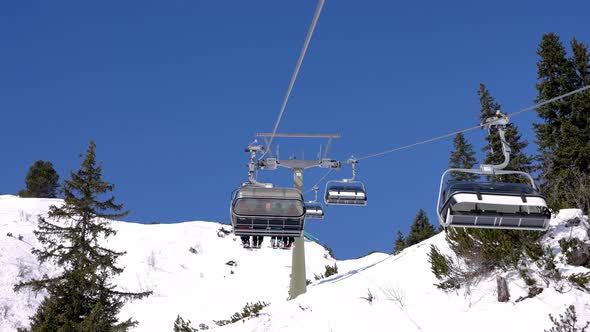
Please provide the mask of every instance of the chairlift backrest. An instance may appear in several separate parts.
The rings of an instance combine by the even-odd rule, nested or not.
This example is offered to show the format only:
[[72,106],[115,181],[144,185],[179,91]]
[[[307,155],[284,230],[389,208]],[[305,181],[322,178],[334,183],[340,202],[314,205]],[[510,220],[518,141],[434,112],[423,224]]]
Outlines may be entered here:
[[305,211],[303,197],[300,191],[292,188],[275,188],[253,187],[245,187],[238,190],[234,196],[233,205],[233,211],[236,215],[259,216],[290,217],[300,217],[304,215]]
[[333,180],[328,182],[326,185],[324,200],[325,204],[330,205],[340,205],[363,206],[367,205],[367,197],[365,187],[363,183],[359,181],[337,181]]
[[[437,213],[440,224],[444,227],[459,227],[499,229],[534,230],[542,231],[548,229],[551,215],[544,198],[534,184],[512,183],[480,182],[450,182],[443,188],[444,178],[450,171],[457,172],[474,173],[474,170],[451,169],[443,174],[437,207]],[[501,170],[496,172],[503,174],[509,174],[524,175],[530,178],[528,174],[522,172]]]
[[[509,117],[497,110],[496,115],[485,120],[481,125],[489,130],[497,129],[500,139],[504,160],[501,164],[493,165],[481,165],[479,169],[450,169],[444,172],[441,179],[437,204],[437,216],[442,227],[466,227],[496,229],[538,230],[542,231],[548,229],[551,216],[544,197],[540,194],[531,175],[525,172],[504,170],[509,164],[511,149],[505,138],[505,130],[509,124]],[[451,183],[443,188],[445,177],[452,172],[492,176],[499,175],[517,175],[526,177],[531,185],[517,183],[491,183],[473,182]]]
[[306,213],[305,218],[308,219],[323,219],[324,217],[324,210],[321,204],[308,202],[305,207],[306,209]]
[[273,188],[257,186],[244,186],[236,190],[232,198],[230,212],[234,234],[240,236],[246,235],[259,236],[301,236],[303,230],[305,215],[305,207],[302,194],[299,190],[292,188]]

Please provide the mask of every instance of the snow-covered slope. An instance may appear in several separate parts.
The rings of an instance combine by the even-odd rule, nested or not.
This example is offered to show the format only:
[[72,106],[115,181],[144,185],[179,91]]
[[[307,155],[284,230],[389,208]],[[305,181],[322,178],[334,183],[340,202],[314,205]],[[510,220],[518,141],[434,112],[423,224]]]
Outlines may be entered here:
[[[116,236],[109,238],[108,247],[127,252],[120,260],[118,265],[125,268],[125,272],[115,281],[122,289],[132,291],[152,290],[154,294],[146,299],[128,303],[121,314],[121,318],[133,317],[140,322],[137,331],[161,331],[170,330],[173,322],[178,314],[195,322],[213,325],[212,320],[228,319],[235,311],[240,311],[247,302],[264,301],[268,303],[283,303],[288,296],[289,278],[291,262],[291,251],[268,248],[268,239],[261,250],[253,251],[243,250],[239,240],[231,234],[220,238],[217,231],[222,227],[230,231],[229,226],[211,222],[188,222],[176,224],[146,225],[114,221],[111,226],[118,231]],[[43,298],[27,291],[13,293],[13,286],[16,282],[56,272],[51,264],[39,265],[31,252],[32,246],[38,245],[33,232],[36,227],[37,216],[46,214],[50,205],[63,204],[59,199],[31,199],[5,195],[0,197],[0,331],[14,331],[17,326],[26,325],[30,316]],[[307,279],[314,280],[314,274],[323,273],[326,265],[335,263],[324,248],[313,242],[306,242]],[[226,265],[230,261],[236,262],[237,266]],[[197,253],[189,252],[192,247]],[[12,238],[5,235],[11,232]]]
[[[560,315],[570,303],[575,305],[581,322],[590,321],[590,295],[567,286],[564,294],[560,293],[549,287],[536,297],[516,303],[516,299],[527,294],[527,287],[517,275],[508,275],[511,298],[509,303],[497,303],[495,276],[485,280],[470,289],[469,295],[464,289],[446,294],[432,285],[438,282],[431,272],[427,255],[432,244],[438,246],[443,253],[451,253],[442,233],[405,250],[398,255],[386,257],[377,262],[332,277],[312,286],[307,293],[290,302],[276,304],[268,308],[262,316],[239,325],[228,327],[228,331],[471,331],[542,331],[552,326],[547,314]],[[565,231],[564,225],[559,223],[566,216],[562,215],[553,220],[555,238],[550,240],[557,246],[559,238],[569,235],[569,231]],[[365,299],[369,289],[376,299],[370,305]],[[563,273],[589,271],[583,268],[562,269]],[[582,231],[578,229],[578,235],[583,236]]]
[[[119,232],[107,245],[128,252],[118,263],[126,269],[117,281],[121,288],[132,291],[153,289],[154,295],[146,299],[126,304],[120,318],[132,316],[140,322],[137,331],[171,331],[173,322],[178,314],[192,321],[194,326],[203,323],[220,331],[469,331],[541,331],[551,326],[548,316],[562,313],[568,305],[575,304],[580,321],[590,320],[590,295],[568,286],[562,294],[549,287],[536,297],[516,303],[516,299],[527,294],[527,287],[519,276],[507,274],[511,298],[508,303],[497,303],[495,278],[491,277],[472,287],[467,295],[464,288],[456,292],[444,293],[433,285],[437,281],[431,273],[427,257],[431,243],[438,246],[443,253],[451,253],[442,234],[406,249],[400,255],[373,254],[356,260],[336,261],[340,274],[312,283],[308,288],[308,292],[292,301],[287,301],[291,260],[291,252],[264,247],[258,251],[245,251],[234,236],[218,237],[219,223],[199,222],[159,225],[147,225],[113,222],[113,227]],[[31,245],[37,245],[33,232],[37,214],[44,214],[50,204],[60,204],[61,200],[23,199],[12,196],[0,196],[0,331],[12,331],[26,323],[42,298],[26,292],[14,293],[11,288],[17,281],[54,272],[51,265],[39,265],[30,253]],[[335,262],[322,247],[312,242],[306,242],[307,279],[314,280],[314,274],[324,273],[324,266]],[[271,303],[259,317],[218,328],[212,321],[227,319],[249,302],[263,301]],[[576,210],[565,210],[552,220],[552,235],[546,241],[560,257],[557,241],[570,233],[561,222],[580,212]],[[562,273],[583,272],[589,269],[560,266]],[[371,304],[365,299],[369,291],[376,297]],[[585,236],[579,226],[573,236]],[[237,262],[237,266],[225,265],[231,260]],[[188,251],[192,246],[197,254]],[[9,231],[14,237],[5,236]]]

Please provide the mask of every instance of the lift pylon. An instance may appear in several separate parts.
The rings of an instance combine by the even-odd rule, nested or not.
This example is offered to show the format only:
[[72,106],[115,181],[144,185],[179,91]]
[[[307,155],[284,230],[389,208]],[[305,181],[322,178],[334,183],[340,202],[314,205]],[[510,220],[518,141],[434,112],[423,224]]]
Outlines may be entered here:
[[[276,134],[268,133],[257,133],[256,137],[262,137],[268,146],[269,141],[268,137],[299,138],[322,138],[328,140],[322,158],[315,160],[305,160],[295,159],[281,160],[274,156],[270,146],[266,147],[269,158],[259,160],[257,164],[260,169],[265,169],[272,170],[280,167],[292,169],[294,181],[294,188],[303,191],[303,173],[305,169],[316,167],[325,168],[340,169],[341,165],[340,161],[329,159],[328,156],[332,140],[341,137],[339,134],[313,134],[305,133],[301,134],[287,133],[280,133]],[[301,236],[295,238],[295,247],[292,251],[292,262],[291,277],[289,293],[289,299],[291,300],[306,292],[306,281],[305,258],[304,238],[302,234]]]

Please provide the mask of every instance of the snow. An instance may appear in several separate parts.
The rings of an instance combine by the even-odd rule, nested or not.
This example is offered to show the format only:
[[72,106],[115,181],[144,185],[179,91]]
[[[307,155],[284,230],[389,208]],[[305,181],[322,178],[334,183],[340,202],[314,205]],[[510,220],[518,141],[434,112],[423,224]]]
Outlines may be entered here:
[[[431,272],[427,256],[431,244],[435,245],[445,254],[452,254],[441,233],[394,256],[377,252],[355,260],[337,261],[328,256],[324,247],[306,240],[306,257],[307,279],[313,281],[306,294],[287,302],[292,251],[268,248],[269,240],[257,252],[242,249],[239,239],[232,235],[218,237],[218,230],[222,227],[229,231],[229,226],[218,223],[197,221],[174,224],[146,225],[114,221],[111,226],[119,232],[107,242],[107,247],[128,252],[118,262],[126,271],[115,280],[121,289],[131,291],[153,290],[154,294],[147,298],[126,304],[120,315],[121,319],[132,317],[140,322],[135,331],[170,331],[177,315],[190,320],[196,328],[201,322],[218,331],[398,331],[495,331],[501,330],[541,331],[552,326],[548,314],[558,315],[564,312],[567,306],[574,303],[580,321],[590,320],[590,295],[568,285],[560,294],[552,284],[536,297],[516,303],[519,297],[527,294],[527,287],[516,273],[497,272],[507,278],[511,296],[508,303],[497,303],[495,274],[470,288],[446,293],[433,286],[438,282]],[[19,281],[59,272],[50,264],[39,265],[30,250],[38,244],[33,233],[38,215],[44,215],[51,204],[63,204],[59,199],[26,199],[5,195],[0,197],[0,331],[14,331],[19,326],[25,326],[43,297],[26,291],[15,293],[12,286]],[[564,221],[576,216],[583,218],[579,210],[562,210],[552,219],[550,235],[543,241],[553,249],[558,261],[562,256],[558,243],[559,239],[570,236],[570,228],[565,227]],[[245,304],[259,301],[271,303],[256,317],[218,328],[212,321],[228,319],[236,312],[241,312]],[[324,273],[324,265],[338,265],[339,274],[315,282],[314,275]],[[582,267],[572,267],[559,262],[558,266],[563,275],[590,271]],[[571,235],[584,239],[586,234],[581,227],[574,227]],[[374,297],[372,304],[367,301],[369,290]],[[233,260],[238,266],[226,265]],[[197,253],[189,252],[191,246]],[[9,231],[14,237],[5,236]]]

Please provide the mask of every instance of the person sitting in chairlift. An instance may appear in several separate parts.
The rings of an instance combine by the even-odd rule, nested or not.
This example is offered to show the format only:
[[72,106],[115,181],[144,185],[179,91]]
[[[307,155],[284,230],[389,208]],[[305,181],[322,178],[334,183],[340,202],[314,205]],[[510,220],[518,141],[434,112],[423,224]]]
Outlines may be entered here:
[[298,208],[297,207],[295,203],[285,203],[288,204],[287,215],[290,216],[295,216],[299,214]]
[[248,236],[241,236],[241,240],[244,247],[250,247],[250,237]]
[[253,247],[256,248],[260,248],[263,241],[264,236],[253,236]]

